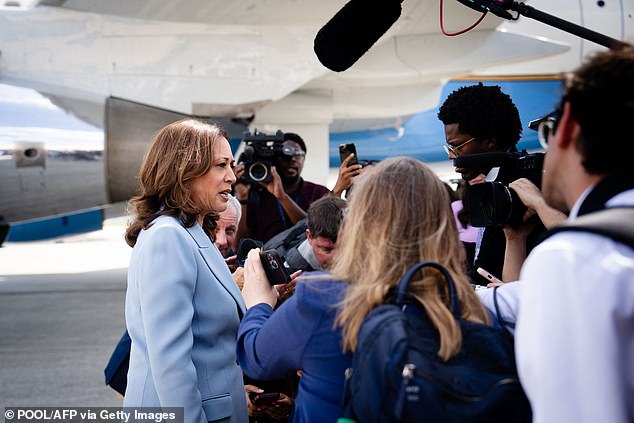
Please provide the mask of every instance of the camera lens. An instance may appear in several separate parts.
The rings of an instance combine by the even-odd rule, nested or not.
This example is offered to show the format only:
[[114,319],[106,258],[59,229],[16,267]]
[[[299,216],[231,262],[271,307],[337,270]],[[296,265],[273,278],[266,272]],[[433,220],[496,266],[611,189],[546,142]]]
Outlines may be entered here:
[[260,162],[256,162],[251,165],[248,170],[249,175],[252,180],[256,182],[264,181],[268,175],[268,169],[266,165]]

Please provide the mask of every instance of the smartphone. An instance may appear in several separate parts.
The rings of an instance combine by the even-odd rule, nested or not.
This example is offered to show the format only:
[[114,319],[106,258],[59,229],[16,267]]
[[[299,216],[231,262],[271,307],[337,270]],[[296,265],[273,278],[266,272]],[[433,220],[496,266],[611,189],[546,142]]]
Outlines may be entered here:
[[476,272],[492,283],[503,283],[502,281],[484,269],[480,267],[478,268],[477,268]]
[[280,255],[274,250],[268,250],[260,252],[260,259],[264,268],[268,280],[271,285],[285,284],[291,281],[290,275],[287,270],[284,264],[284,261]]
[[281,394],[277,392],[272,392],[270,393],[264,393],[258,394],[254,393],[250,393],[250,399],[253,404],[258,407],[263,406],[271,405],[275,401],[279,400]]
[[356,144],[352,143],[339,144],[339,150],[340,160],[343,164],[343,162],[350,154],[354,154],[354,156],[348,164],[348,166],[354,165],[358,164],[358,159],[355,145]]

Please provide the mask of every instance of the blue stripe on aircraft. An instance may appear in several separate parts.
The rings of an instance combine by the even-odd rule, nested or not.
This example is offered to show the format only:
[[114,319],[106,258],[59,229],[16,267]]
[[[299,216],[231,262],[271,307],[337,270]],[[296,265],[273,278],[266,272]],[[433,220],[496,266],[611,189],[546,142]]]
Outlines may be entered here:
[[103,213],[103,209],[90,209],[67,214],[23,222],[10,224],[7,241],[20,242],[45,239],[64,235],[77,234],[102,229]]
[[[378,160],[395,156],[410,156],[426,162],[445,161],[447,157],[441,146],[445,143],[443,124],[437,119],[438,107],[436,108],[417,114],[404,123],[401,137],[397,128],[337,133],[330,133],[329,159],[331,167],[338,167],[340,163],[338,147],[341,143],[354,143],[360,160]],[[522,123],[524,129],[518,147],[520,149],[538,149],[539,145],[536,132],[528,129],[528,122],[544,115],[553,110],[558,102],[562,91],[561,81],[556,79],[550,80],[495,80],[483,82],[487,85],[499,85],[504,92],[510,95],[519,110]],[[450,81],[443,87],[439,104],[443,103],[449,94],[460,87],[477,84],[477,81]]]

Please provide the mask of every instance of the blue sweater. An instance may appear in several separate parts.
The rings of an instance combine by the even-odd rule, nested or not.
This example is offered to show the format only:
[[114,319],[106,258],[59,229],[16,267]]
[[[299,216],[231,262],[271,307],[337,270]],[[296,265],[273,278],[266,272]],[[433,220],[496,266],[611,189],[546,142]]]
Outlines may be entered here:
[[259,304],[250,308],[245,315],[241,323],[238,334],[237,353],[239,362],[246,375],[254,379],[261,380],[280,378],[293,373],[297,370],[303,370],[294,407],[292,421],[296,422],[334,423],[340,415],[340,408],[343,391],[345,369],[351,366],[351,354],[342,354],[340,328],[333,329],[336,312],[335,306],[342,299],[345,292],[346,283],[327,279],[299,280],[295,293],[274,313],[268,304]]

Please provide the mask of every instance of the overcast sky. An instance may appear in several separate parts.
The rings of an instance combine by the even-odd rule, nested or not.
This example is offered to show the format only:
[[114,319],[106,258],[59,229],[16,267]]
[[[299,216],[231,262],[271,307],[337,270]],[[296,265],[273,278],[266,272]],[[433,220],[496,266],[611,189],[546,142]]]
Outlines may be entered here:
[[14,141],[32,141],[45,142],[48,149],[103,149],[103,134],[102,130],[80,120],[53,105],[49,100],[33,90],[21,88],[0,84],[0,148],[7,149],[12,148]]

